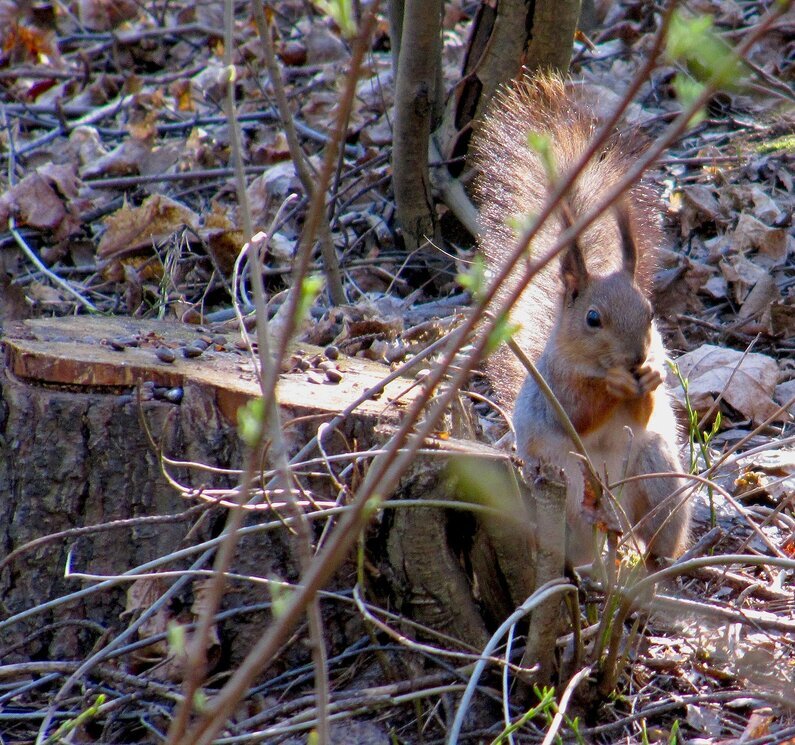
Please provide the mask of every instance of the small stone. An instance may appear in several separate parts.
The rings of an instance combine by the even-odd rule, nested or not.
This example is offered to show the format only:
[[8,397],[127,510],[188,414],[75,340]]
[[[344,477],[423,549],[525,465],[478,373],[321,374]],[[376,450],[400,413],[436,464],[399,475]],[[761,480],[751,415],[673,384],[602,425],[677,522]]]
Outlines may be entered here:
[[330,360],[334,361],[340,358],[340,353],[339,349],[334,345],[328,345],[324,351],[325,356]]
[[296,355],[291,355],[291,363],[292,369],[302,371],[306,371],[310,369],[310,365],[308,361],[304,358],[300,356]]
[[340,371],[334,368],[329,368],[325,370],[326,378],[331,382],[336,384],[342,381],[344,376]]
[[195,358],[201,356],[207,347],[199,339],[199,342],[193,342],[185,347],[184,347],[182,351],[184,357],[189,358]]
[[176,355],[173,350],[167,347],[161,347],[158,347],[155,353],[159,360],[165,363],[172,363],[176,360]]
[[219,346],[225,346],[227,343],[227,338],[222,334],[217,334],[212,337],[212,343]]
[[328,360],[323,360],[325,361],[321,361],[317,364],[317,368],[321,370],[326,371],[333,369],[336,369],[336,365],[332,362]]
[[163,399],[175,404],[179,404],[183,397],[184,393],[182,387],[172,387],[174,388],[167,389],[163,395]]
[[122,351],[128,347],[139,347],[139,340],[135,337],[116,337],[108,340],[108,344],[116,351]]

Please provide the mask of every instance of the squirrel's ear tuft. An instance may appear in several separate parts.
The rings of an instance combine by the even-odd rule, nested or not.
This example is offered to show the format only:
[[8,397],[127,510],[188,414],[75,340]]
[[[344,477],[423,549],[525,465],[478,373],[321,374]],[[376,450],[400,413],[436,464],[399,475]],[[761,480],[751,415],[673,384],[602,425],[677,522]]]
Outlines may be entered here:
[[562,281],[567,295],[571,296],[572,300],[576,299],[587,283],[588,275],[583,254],[576,239],[569,248],[561,255],[560,272]]
[[[567,249],[561,254],[560,265],[561,277],[566,293],[575,299],[586,285],[588,278],[588,273],[583,252],[576,238]],[[573,217],[569,204],[564,200],[561,205],[561,217],[563,230],[570,228],[573,222]]]
[[619,231],[623,265],[624,270],[632,277],[634,278],[637,265],[638,251],[631,228],[631,223],[629,211],[625,202],[621,201],[615,205],[615,214]]

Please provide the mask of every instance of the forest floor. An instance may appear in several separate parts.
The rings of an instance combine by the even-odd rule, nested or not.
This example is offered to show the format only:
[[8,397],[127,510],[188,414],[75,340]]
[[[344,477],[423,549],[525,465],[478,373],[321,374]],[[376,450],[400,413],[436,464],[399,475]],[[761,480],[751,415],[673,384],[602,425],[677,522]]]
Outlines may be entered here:
[[[0,0],[0,321],[94,313],[170,319],[210,327],[233,320],[230,284],[235,261],[245,240],[235,192],[230,127],[224,113],[223,4],[86,0],[29,5]],[[746,554],[795,559],[795,458],[791,422],[795,392],[795,117],[793,103],[795,16],[791,10],[751,50],[750,86],[713,96],[705,116],[662,157],[649,177],[663,193],[668,241],[656,283],[657,307],[666,340],[689,389],[676,385],[683,408],[690,406],[700,434],[689,448],[694,469],[717,465],[712,476],[724,493],[703,497],[694,538],[718,527],[710,555]],[[644,619],[617,694],[563,727],[562,738],[587,742],[795,743],[795,570],[780,565],[730,566],[716,562],[663,589],[657,611]],[[328,199],[332,240],[338,255],[349,305],[335,309],[320,293],[300,340],[390,365],[448,333],[467,301],[457,280],[476,250],[445,206],[438,206],[448,245],[407,255],[396,238],[390,162],[393,80],[386,19],[381,17],[357,87],[345,148]],[[397,623],[393,636],[375,631],[327,662],[336,709],[335,743],[442,743],[464,676],[453,661],[418,646]],[[239,7],[234,26],[237,106],[248,199],[255,228],[272,230],[263,276],[271,314],[283,304],[308,203],[293,169],[248,7]],[[317,166],[331,130],[351,50],[335,25],[301,0],[276,2],[277,55],[303,148]],[[146,688],[147,671],[118,663],[128,676],[100,677],[83,689],[89,701],[100,691],[119,706],[93,711],[59,742],[159,742],[181,682],[155,674]],[[656,24],[646,2],[612,3],[587,44],[577,42],[571,73],[597,107],[607,110],[641,64]],[[311,675],[296,667],[253,694],[223,742],[305,742],[314,720]],[[55,682],[28,686],[31,674],[5,672],[0,638],[0,742],[33,742]],[[661,66],[646,83],[624,124],[654,138],[680,109],[670,89],[674,68]],[[718,33],[733,45],[759,21],[765,2],[704,0],[689,5],[713,16]],[[452,2],[445,18],[445,78],[450,86],[459,75],[472,15]],[[505,727],[498,705],[474,711],[472,741],[492,742]],[[542,741],[551,709],[512,734],[516,742]],[[494,443],[504,429],[486,406],[476,411],[481,438]],[[395,666],[406,678],[389,680],[372,659],[382,654],[413,660]],[[87,709],[78,697],[62,703],[66,722]],[[244,311],[254,303],[246,281],[240,300]],[[499,702],[497,674],[483,686]],[[422,674],[426,689],[401,684]],[[311,270],[322,273],[319,255]]]

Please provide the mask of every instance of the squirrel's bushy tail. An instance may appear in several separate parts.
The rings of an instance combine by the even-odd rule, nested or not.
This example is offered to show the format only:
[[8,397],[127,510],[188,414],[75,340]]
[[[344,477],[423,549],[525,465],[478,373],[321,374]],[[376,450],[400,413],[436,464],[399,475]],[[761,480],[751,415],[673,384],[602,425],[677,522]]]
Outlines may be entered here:
[[[479,172],[474,189],[481,216],[481,245],[490,268],[502,266],[517,245],[515,227],[540,212],[550,193],[549,175],[540,154],[528,144],[528,133],[545,135],[550,146],[555,173],[564,175],[577,163],[597,132],[598,120],[592,108],[560,76],[546,73],[523,77],[504,86],[495,96],[474,136],[471,151]],[[643,146],[637,139],[615,133],[601,146],[578,176],[566,199],[576,217],[597,209],[610,190],[634,162]],[[561,288],[557,261],[552,262],[534,278],[513,310],[512,319],[523,327],[515,339],[536,360],[547,341],[560,301]],[[658,209],[653,193],[642,185],[636,185],[624,200],[639,256],[636,281],[645,295],[651,295],[651,283],[661,238]],[[595,275],[608,274],[620,268],[620,235],[613,212],[607,210],[585,230],[580,240],[589,272]],[[486,366],[499,402],[510,408],[525,374],[511,354],[503,351]],[[554,212],[537,233],[529,249],[532,259],[544,257],[553,246],[561,230],[560,216]],[[514,272],[510,285],[519,282],[519,272]],[[497,296],[505,296],[505,287]]]

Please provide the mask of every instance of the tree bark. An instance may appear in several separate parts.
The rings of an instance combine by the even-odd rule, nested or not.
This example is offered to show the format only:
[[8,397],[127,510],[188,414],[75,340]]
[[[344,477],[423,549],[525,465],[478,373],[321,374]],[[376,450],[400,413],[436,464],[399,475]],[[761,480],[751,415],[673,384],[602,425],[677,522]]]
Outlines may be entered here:
[[425,246],[431,241],[438,244],[437,228],[429,180],[428,161],[428,148],[436,97],[442,94],[436,89],[440,62],[440,41],[442,6],[441,0],[406,0],[397,70],[393,148],[393,179],[398,223],[401,229],[407,251],[411,252]]
[[531,24],[530,36],[527,46],[525,65],[528,70],[551,69],[564,75],[568,70],[572,52],[574,36],[580,13],[580,0],[535,0]]
[[[68,559],[71,571],[112,577],[210,538],[222,528],[226,511],[217,507],[184,515],[199,499],[185,499],[168,478],[196,491],[234,487],[237,477],[185,466],[189,462],[227,469],[239,468],[244,451],[233,421],[239,406],[260,393],[249,359],[234,348],[216,345],[194,361],[180,357],[168,365],[155,356],[155,348],[195,339],[200,332],[181,324],[124,319],[75,317],[14,323],[3,336],[5,366],[0,365],[0,638],[0,655],[4,660],[81,659],[103,635],[113,640],[147,605],[139,603],[127,610],[128,581],[64,602],[60,600],[86,586],[83,581],[63,576]],[[509,455],[472,442],[436,441],[437,456],[423,456],[402,480],[394,498],[462,500],[467,491],[450,477],[450,462],[469,461],[471,472],[485,474],[486,491],[500,494],[501,514],[475,518],[464,501],[459,509],[414,506],[386,509],[368,538],[372,563],[382,570],[371,580],[373,594],[397,605],[406,616],[458,638],[464,647],[480,649],[505,608],[512,609],[533,590],[533,549],[530,535],[532,510],[513,477]],[[345,378],[337,385],[313,385],[299,372],[281,376],[278,394],[291,456],[315,436],[318,424],[337,414],[386,375],[386,367],[350,357],[339,362]],[[230,582],[222,609],[234,613],[218,625],[223,665],[236,666],[269,622],[271,593],[263,583]],[[407,380],[397,379],[375,400],[367,400],[324,441],[326,454],[379,448],[403,410],[389,401],[408,402],[413,394]],[[236,557],[235,573],[294,582],[299,577],[290,535],[271,511],[251,514],[246,525],[273,523],[273,529],[242,538]],[[342,604],[322,603],[328,649],[334,655],[364,633],[361,617]],[[330,479],[298,475],[303,487],[317,499],[334,500],[339,496]],[[199,577],[187,583],[171,602],[188,614],[205,578]],[[268,676],[307,661],[304,645],[286,648]],[[351,561],[340,569],[332,587],[350,588],[356,577]],[[199,552],[153,569],[185,570]],[[179,403],[151,399],[152,390],[181,392]],[[167,466],[153,449],[143,422],[164,454],[183,463]],[[110,342],[134,337],[139,345],[115,352]],[[58,533],[63,534],[25,551],[25,543]],[[135,389],[139,383],[151,398],[139,401]],[[33,610],[32,614],[10,622],[9,618]],[[166,589],[174,577],[160,581]]]

